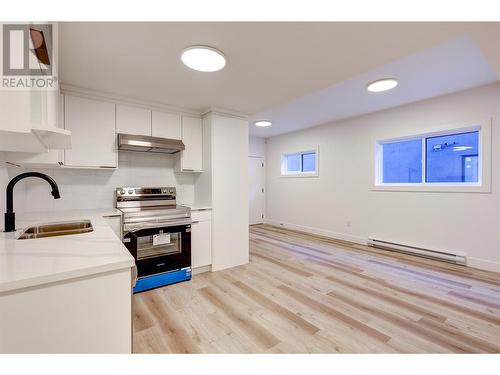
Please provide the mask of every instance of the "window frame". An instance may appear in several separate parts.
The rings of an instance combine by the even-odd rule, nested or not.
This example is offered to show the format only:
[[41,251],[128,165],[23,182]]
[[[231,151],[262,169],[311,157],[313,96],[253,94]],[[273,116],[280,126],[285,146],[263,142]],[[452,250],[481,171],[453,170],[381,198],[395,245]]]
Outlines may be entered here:
[[[390,191],[412,191],[435,192],[468,192],[487,193],[491,192],[491,119],[480,122],[476,122],[477,125],[453,126],[447,125],[436,127],[424,133],[380,138],[375,140],[374,145],[374,156],[372,186],[371,190]],[[471,182],[446,183],[426,182],[426,139],[431,137],[451,135],[464,133],[478,131],[478,182],[470,183]],[[411,140],[416,140],[421,139],[422,147],[422,182],[418,183],[383,183],[383,145],[388,143]]]
[[[319,147],[315,147],[313,148],[309,148],[298,151],[288,152],[288,151],[281,154],[281,177],[289,178],[300,177],[319,177]],[[303,172],[302,170],[303,154],[309,154],[314,152],[315,156],[315,171],[309,172]],[[289,172],[287,169],[287,157],[291,155],[295,155],[300,154],[300,167],[301,171],[293,172]]]

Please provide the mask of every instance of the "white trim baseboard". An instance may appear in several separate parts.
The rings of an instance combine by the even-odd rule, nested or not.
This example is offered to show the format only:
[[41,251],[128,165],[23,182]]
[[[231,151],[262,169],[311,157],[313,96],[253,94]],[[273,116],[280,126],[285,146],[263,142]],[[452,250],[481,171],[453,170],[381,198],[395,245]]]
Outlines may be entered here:
[[500,262],[488,260],[480,258],[472,257],[467,257],[467,266],[470,267],[477,268],[483,270],[495,272],[500,273]]
[[273,219],[266,219],[264,223],[271,225],[304,232],[312,234],[319,235],[331,238],[340,240],[353,242],[358,244],[367,245],[368,241],[368,238],[347,234],[321,229],[300,225],[289,223]]
[[195,275],[207,272],[211,272],[212,270],[212,266],[210,265],[206,265],[208,266],[203,266],[195,268],[192,268],[192,275]]
[[[283,221],[272,219],[266,219],[264,224],[267,224],[288,229],[300,231],[307,233],[324,236],[329,238],[347,241],[363,245],[368,245],[368,238],[342,233],[295,224],[283,222]],[[487,271],[497,272],[500,273],[500,262],[488,260],[480,258],[467,256],[467,262],[465,266],[479,269]]]

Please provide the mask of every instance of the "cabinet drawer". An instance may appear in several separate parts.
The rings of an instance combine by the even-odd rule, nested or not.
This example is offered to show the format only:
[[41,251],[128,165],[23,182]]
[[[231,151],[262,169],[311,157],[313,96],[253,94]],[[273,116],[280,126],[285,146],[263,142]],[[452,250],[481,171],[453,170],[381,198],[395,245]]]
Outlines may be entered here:
[[191,215],[192,221],[211,221],[212,211],[210,210],[198,210],[196,211],[191,211]]

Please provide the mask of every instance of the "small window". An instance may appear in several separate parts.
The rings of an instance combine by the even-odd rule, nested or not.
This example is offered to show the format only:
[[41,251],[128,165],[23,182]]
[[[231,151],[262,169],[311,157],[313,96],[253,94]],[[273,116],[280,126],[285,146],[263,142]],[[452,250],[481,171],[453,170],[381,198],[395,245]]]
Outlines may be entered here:
[[440,185],[448,186],[465,185],[480,185],[481,181],[480,168],[481,164],[480,143],[480,130],[467,131],[451,133],[429,134],[403,140],[386,140],[378,142],[376,185],[421,185],[425,186]]
[[282,169],[281,174],[284,176],[317,176],[317,150],[310,150],[308,151],[299,152],[283,154],[282,157]]

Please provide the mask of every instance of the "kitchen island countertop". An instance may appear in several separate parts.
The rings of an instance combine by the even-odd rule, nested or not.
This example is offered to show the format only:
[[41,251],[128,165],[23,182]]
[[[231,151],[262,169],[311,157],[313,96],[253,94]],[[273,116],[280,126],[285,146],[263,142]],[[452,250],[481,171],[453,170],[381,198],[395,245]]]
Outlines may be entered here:
[[[16,223],[17,231],[8,233],[0,232],[0,294],[11,291],[81,277],[133,267],[135,263],[133,257],[112,230],[103,217],[121,215],[120,210],[109,209],[61,211],[29,213],[16,213]],[[28,227],[41,224],[77,220],[90,220],[93,227],[93,232],[65,236],[18,240],[19,235]]]

